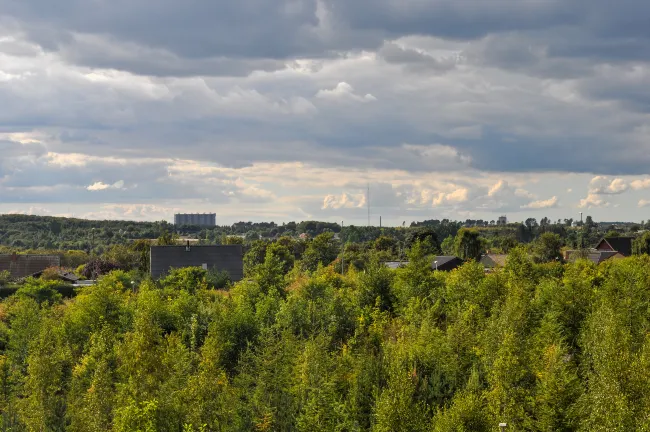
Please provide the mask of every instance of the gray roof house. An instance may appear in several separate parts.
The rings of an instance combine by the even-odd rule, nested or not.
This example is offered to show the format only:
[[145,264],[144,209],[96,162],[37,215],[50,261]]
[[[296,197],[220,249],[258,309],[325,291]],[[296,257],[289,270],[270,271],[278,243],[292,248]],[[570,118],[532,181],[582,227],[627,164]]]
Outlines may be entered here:
[[215,269],[227,272],[232,281],[240,281],[243,277],[243,252],[242,245],[220,245],[200,246],[188,244],[184,246],[152,246],[150,250],[150,270],[152,278],[157,279],[166,274],[171,269],[189,267],[201,267],[207,270]]
[[0,255],[0,271],[9,271],[12,277],[16,279],[28,277],[45,269],[51,267],[60,267],[61,263],[60,255],[23,255],[13,254],[11,255]]

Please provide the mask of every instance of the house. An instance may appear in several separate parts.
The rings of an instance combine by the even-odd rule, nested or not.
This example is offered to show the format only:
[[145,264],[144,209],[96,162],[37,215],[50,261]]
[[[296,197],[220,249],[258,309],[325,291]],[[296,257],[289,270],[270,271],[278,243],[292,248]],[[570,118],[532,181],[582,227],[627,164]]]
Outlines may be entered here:
[[188,244],[184,246],[152,246],[150,250],[150,270],[152,278],[157,279],[165,275],[170,269],[190,267],[201,267],[207,270],[215,269],[227,272],[232,281],[240,281],[243,277],[243,250],[242,245],[214,245],[204,246],[192,245]]
[[497,221],[497,225],[499,226],[503,226],[507,225],[507,217],[505,216],[500,216]]
[[598,244],[595,249],[599,251],[614,251],[618,252],[625,257],[632,256],[632,245],[633,237],[610,237],[608,238],[603,238]]
[[486,254],[481,256],[480,262],[483,266],[485,270],[493,269],[499,267],[504,267],[508,256],[507,254]]
[[455,256],[438,256],[434,258],[432,266],[435,270],[444,271],[450,271],[455,269],[459,267],[463,264],[463,261],[459,258]]
[[18,279],[27,277],[51,267],[60,267],[61,263],[61,258],[57,255],[28,255],[9,254],[5,255],[0,255],[0,272],[5,271],[9,271],[13,279]]
[[582,258],[588,259],[596,264],[599,264],[605,261],[624,258],[625,256],[619,252],[615,251],[611,251],[592,249],[590,249],[584,252],[577,250],[571,250],[565,251],[564,257],[566,262],[574,262],[579,259]]
[[[455,256],[437,256],[433,258],[431,265],[434,270],[445,271],[450,271],[462,265],[463,261],[459,258]],[[394,269],[400,268],[405,266],[410,263],[407,261],[392,261],[390,262],[385,262],[384,265],[389,268]]]
[[[61,268],[56,268],[57,276],[58,280],[63,282],[75,284],[75,283],[79,282],[79,277],[73,273]],[[44,272],[44,270],[35,273],[30,276],[36,278],[40,278]]]

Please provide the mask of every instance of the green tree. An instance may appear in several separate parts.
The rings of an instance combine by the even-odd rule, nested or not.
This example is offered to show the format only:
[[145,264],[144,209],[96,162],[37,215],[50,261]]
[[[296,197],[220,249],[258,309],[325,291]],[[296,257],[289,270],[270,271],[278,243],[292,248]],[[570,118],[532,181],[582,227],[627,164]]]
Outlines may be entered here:
[[282,264],[282,270],[284,274],[288,273],[294,267],[295,259],[294,255],[290,248],[286,245],[280,242],[274,242],[268,246],[267,251],[270,251],[272,255],[276,256]]
[[392,271],[376,259],[372,259],[366,270],[366,271],[359,276],[359,280],[360,284],[358,293],[359,297],[359,307],[376,307],[383,311],[392,311],[395,301],[394,295],[392,288],[394,272]]
[[644,232],[641,236],[634,239],[632,243],[633,255],[650,255],[650,232]]
[[69,370],[68,355],[61,340],[62,335],[60,327],[56,325],[57,317],[48,317],[40,328],[39,335],[33,343],[27,361],[27,374],[25,380],[25,389],[26,397],[19,402],[20,417],[29,430],[64,430],[66,409],[65,398],[66,387],[65,372]]
[[114,262],[118,264],[122,269],[129,270],[133,268],[139,264],[139,257],[137,252],[130,248],[124,245],[112,245],[104,254],[104,258],[108,261]]
[[175,232],[171,232],[165,229],[161,233],[158,238],[156,242],[157,246],[163,246],[176,245],[179,239],[179,235]]
[[339,244],[334,238],[333,232],[326,232],[316,236],[309,244],[302,257],[302,265],[305,270],[311,271],[315,271],[319,265],[327,266],[335,260],[339,252]]
[[261,240],[256,240],[251,243],[248,249],[244,255],[243,261],[244,265],[244,274],[248,277],[252,276],[255,272],[257,266],[263,263],[266,255],[266,251],[268,246],[268,242]]
[[478,230],[473,229],[461,228],[455,238],[455,251],[457,256],[465,260],[479,260],[483,251],[483,243]]
[[373,245],[375,250],[382,252],[387,252],[391,256],[396,252],[397,246],[397,242],[395,238],[384,235],[382,235],[375,240]]
[[450,256],[455,254],[456,253],[455,248],[455,238],[451,236],[449,236],[445,238],[441,244],[441,250],[443,254],[443,255]]
[[562,241],[559,235],[549,232],[545,232],[535,241],[532,247],[533,256],[536,262],[540,263],[544,263],[562,260],[562,252],[561,254]]
[[259,285],[263,293],[268,293],[270,290],[275,289],[280,292],[284,292],[284,264],[276,253],[270,247],[266,252],[265,261],[261,264],[257,266],[256,265],[254,279]]
[[405,242],[408,249],[412,248],[416,243],[420,243],[420,247],[423,248],[426,254],[431,255],[440,253],[440,243],[436,232],[430,228],[423,227],[421,228],[416,228],[411,230],[407,236]]

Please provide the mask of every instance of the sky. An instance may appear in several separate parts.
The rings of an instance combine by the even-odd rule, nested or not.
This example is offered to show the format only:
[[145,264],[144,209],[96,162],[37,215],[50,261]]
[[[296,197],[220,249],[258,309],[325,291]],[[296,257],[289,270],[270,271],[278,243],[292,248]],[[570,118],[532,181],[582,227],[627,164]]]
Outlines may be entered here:
[[0,212],[83,217],[93,219],[172,220],[174,212],[215,212],[218,224],[248,221],[328,220],[353,224],[367,224],[367,189],[370,185],[371,224],[391,225],[426,219],[493,219],[506,214],[509,220],[579,218],[580,211],[602,221],[642,221],[650,217],[650,1],[631,0],[161,0],[0,0]]

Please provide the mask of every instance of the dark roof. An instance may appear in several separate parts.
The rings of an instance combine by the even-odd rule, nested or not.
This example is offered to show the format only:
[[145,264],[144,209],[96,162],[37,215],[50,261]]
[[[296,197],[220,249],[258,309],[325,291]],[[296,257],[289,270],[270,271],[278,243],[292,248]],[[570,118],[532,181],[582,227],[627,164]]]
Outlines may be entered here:
[[463,261],[459,258],[455,256],[436,256],[432,262],[432,267],[442,271],[452,270],[462,265]]
[[26,277],[50,267],[60,267],[60,256],[56,255],[20,255],[15,254],[11,255],[0,255],[0,271],[9,271],[12,277],[17,279]]
[[152,277],[156,279],[164,275],[172,268],[197,267],[201,267],[205,266],[209,269],[214,269],[226,271],[232,281],[240,281],[243,277],[243,252],[242,245],[212,245],[208,246],[188,245],[183,246],[152,246],[150,257],[150,270]]
[[610,237],[602,239],[597,248],[605,241],[614,251],[618,251],[624,256],[632,256],[632,245],[633,237]]
[[[67,282],[74,283],[78,281],[79,281],[79,277],[73,273],[72,272],[68,272],[64,270],[59,269],[58,272],[59,279],[64,281]],[[36,278],[41,277],[44,271],[45,270],[41,270],[41,271],[35,273],[31,275],[31,276]]]

